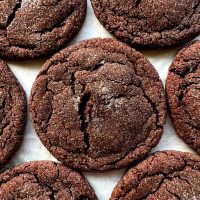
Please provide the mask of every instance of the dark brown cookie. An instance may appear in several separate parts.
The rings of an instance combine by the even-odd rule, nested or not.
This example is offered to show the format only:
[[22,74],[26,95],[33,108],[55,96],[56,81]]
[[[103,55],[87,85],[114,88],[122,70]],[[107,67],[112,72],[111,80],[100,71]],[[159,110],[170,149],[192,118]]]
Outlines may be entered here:
[[123,178],[122,178],[113,191],[110,200],[143,200],[141,199],[150,200],[200,200],[200,158],[192,154],[174,151],[164,151],[152,155],[142,162],[128,171]]
[[95,14],[105,28],[118,39],[131,45],[135,47],[158,48],[164,48],[181,45],[192,39],[200,34],[200,0],[128,0],[124,1],[120,0],[91,0]]
[[175,129],[182,139],[200,154],[200,41],[196,41],[191,44],[180,51],[176,56],[170,68],[166,83],[166,88],[168,100],[171,116]]
[[65,164],[75,168],[87,170],[108,170],[116,168],[121,168],[146,156],[149,151],[157,144],[162,134],[166,116],[165,103],[165,96],[162,83],[155,69],[143,55],[131,48],[113,39],[91,39],[77,44],[63,50],[59,53],[55,55],[43,66],[41,71],[37,77],[32,89],[30,105],[33,125],[42,142],[53,155],[59,160]]
[[17,166],[0,174],[0,199],[3,200],[17,199],[18,200],[26,199],[49,200],[53,199],[58,200],[97,200],[97,198],[94,191],[84,177],[78,173],[60,164],[49,161],[34,161],[32,162],[24,163]]
[[15,77],[6,64],[6,63],[0,60],[0,168],[11,158],[18,148],[22,140],[22,135],[25,127],[26,117],[26,97],[25,93],[23,89]]
[[79,30],[84,20],[86,12],[86,8],[87,4],[86,0],[33,0],[35,1],[27,0],[12,0],[14,1],[6,0],[0,0],[0,55],[6,58],[13,59],[22,59],[39,57],[48,55],[64,46],[64,45],[74,37]]

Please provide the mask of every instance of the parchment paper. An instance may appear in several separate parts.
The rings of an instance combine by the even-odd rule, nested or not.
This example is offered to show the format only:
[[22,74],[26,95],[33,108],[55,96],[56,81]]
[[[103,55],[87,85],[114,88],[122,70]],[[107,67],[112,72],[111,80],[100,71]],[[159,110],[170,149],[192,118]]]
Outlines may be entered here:
[[[24,138],[23,143],[21,147],[15,156],[11,161],[8,166],[10,167],[18,163],[35,160],[50,160],[57,161],[46,149],[42,144],[36,134],[33,128],[28,113],[28,119]],[[86,177],[95,190],[99,200],[108,200],[114,187],[127,169],[123,169],[125,170],[120,170],[103,173],[90,173],[82,172]],[[26,92],[29,101],[29,98],[31,87],[41,67],[45,60],[36,60],[34,61],[12,62],[7,61],[12,70],[24,88]],[[82,40],[97,37],[112,37],[102,26],[96,18],[91,7],[90,1],[88,0],[88,7],[87,16],[83,26],[79,34],[75,38],[68,46]],[[164,84],[168,71],[168,69],[178,49],[172,49],[168,50],[162,50],[156,51],[154,50],[146,51],[141,52],[148,58],[158,71],[161,78]],[[160,150],[178,150],[182,151],[193,152],[176,134],[173,128],[170,120],[168,115],[163,136],[161,140],[158,145],[152,152]]]

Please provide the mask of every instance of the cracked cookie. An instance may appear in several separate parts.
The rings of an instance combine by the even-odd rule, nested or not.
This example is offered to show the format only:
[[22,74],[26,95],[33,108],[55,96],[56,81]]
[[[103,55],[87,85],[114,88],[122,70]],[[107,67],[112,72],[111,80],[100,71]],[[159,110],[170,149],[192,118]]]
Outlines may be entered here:
[[22,87],[17,80],[7,65],[4,61],[0,60],[0,75],[1,73],[0,80],[0,167],[7,163],[16,151],[21,143],[25,126],[26,120],[26,96],[24,91]]
[[115,188],[112,193],[110,200],[138,200],[142,199],[151,200],[193,200],[191,199],[200,200],[200,158],[192,154],[174,151],[165,151],[163,152],[158,152],[150,156],[145,160],[136,166],[130,169],[120,181]]
[[87,170],[108,170],[124,167],[145,157],[158,142],[162,134],[166,116],[166,109],[165,94],[162,83],[155,69],[145,57],[140,53],[124,44],[112,39],[91,39],[79,43],[63,50],[56,54],[44,64],[32,87],[30,105],[32,120],[35,129],[41,140],[48,150],[61,162],[73,168]]
[[97,198],[94,191],[84,177],[78,173],[60,164],[49,161],[35,161],[31,162],[20,164],[15,167],[0,174],[0,200],[17,199],[42,199],[49,200],[53,199],[58,200],[62,199],[63,200],[97,200]]
[[194,149],[200,154],[200,41],[195,41],[181,50],[176,56],[170,68],[166,83],[166,89],[168,100],[172,121],[176,131],[181,138]]
[[52,53],[56,51],[62,47],[74,37],[81,27],[84,20],[86,13],[87,0],[41,0],[15,0],[11,1],[7,0],[1,0],[0,3],[0,56],[5,58],[12,59],[21,59],[34,58],[38,57],[47,56]]
[[96,16],[105,28],[118,39],[131,45],[135,47],[146,48],[165,48],[174,46],[178,46],[189,41],[194,38],[200,34],[200,7],[199,0],[138,0],[91,0],[92,5]]

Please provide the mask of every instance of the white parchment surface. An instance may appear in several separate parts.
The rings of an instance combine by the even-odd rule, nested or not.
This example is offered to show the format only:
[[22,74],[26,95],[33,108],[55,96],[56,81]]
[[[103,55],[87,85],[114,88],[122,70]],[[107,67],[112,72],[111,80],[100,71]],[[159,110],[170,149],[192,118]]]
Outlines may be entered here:
[[[36,134],[33,128],[31,123],[29,113],[27,123],[24,139],[21,147],[15,156],[8,165],[9,167],[17,164],[18,163],[35,160],[50,160],[57,161],[46,149],[42,144]],[[108,200],[114,187],[125,172],[125,168],[124,170],[120,170],[103,173],[90,173],[82,172],[86,177],[95,190],[99,200]],[[7,61],[11,69],[14,73],[24,88],[26,92],[29,101],[29,98],[31,87],[39,71],[45,60],[37,60],[33,61],[13,62]],[[78,35],[74,39],[68,46],[82,40],[97,37],[112,37],[102,26],[96,18],[91,7],[90,1],[88,0],[88,7],[87,16],[82,28]],[[154,51],[156,50],[144,51],[142,52],[151,62],[157,70],[164,84],[168,71],[168,69],[178,49],[171,49],[169,50],[164,50]],[[170,120],[168,116],[166,125],[165,126],[164,133],[162,138],[158,145],[153,151],[164,150],[177,150],[184,151],[193,152],[176,134],[173,128]]]

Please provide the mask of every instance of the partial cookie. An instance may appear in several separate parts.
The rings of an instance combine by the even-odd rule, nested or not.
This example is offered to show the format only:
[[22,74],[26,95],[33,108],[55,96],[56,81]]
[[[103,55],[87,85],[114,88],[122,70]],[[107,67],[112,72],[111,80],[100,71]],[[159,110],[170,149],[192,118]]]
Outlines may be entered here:
[[196,41],[191,44],[180,51],[176,56],[170,68],[166,83],[166,89],[171,116],[173,124],[177,132],[184,141],[188,144],[200,154],[200,41]]
[[13,74],[10,70],[6,63],[0,60],[0,167],[7,163],[10,159],[15,153],[21,143],[25,126],[26,120],[26,96],[24,91],[22,87]]
[[147,59],[143,55],[131,48],[113,39],[90,39],[92,40],[83,41],[56,54],[43,66],[41,71],[37,77],[32,88],[30,104],[33,125],[42,142],[53,155],[59,160],[65,164],[74,168],[88,170],[108,170],[116,168],[121,168],[146,156],[154,146],[156,146],[162,134],[166,116],[166,110],[165,93],[160,79],[157,72]]
[[94,11],[97,17],[105,28],[118,39],[131,45],[135,47],[146,48],[165,48],[174,46],[178,46],[189,41],[194,38],[200,34],[200,4],[199,0],[138,0],[128,0],[124,1],[120,0],[91,0]]
[[165,151],[163,152],[159,152],[152,155],[142,162],[128,171],[113,190],[110,200],[138,200],[142,199],[149,200],[194,200],[192,199],[199,200],[200,198],[200,158],[192,154],[174,151]]
[[32,162],[24,163],[17,166],[0,174],[0,200],[17,199],[37,199],[46,200],[50,199],[61,200],[97,200],[97,198],[94,191],[84,177],[78,173],[60,164],[49,161],[34,161]]
[[80,29],[86,14],[87,0],[33,0],[12,0],[14,1],[6,0],[2,0],[0,3],[0,56],[5,58],[14,59],[22,59],[39,57],[46,56],[58,50],[62,47],[74,37]]

